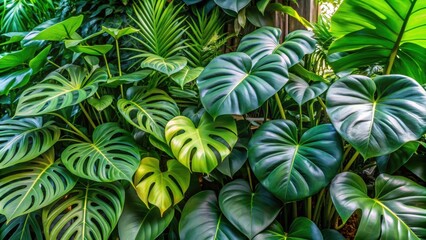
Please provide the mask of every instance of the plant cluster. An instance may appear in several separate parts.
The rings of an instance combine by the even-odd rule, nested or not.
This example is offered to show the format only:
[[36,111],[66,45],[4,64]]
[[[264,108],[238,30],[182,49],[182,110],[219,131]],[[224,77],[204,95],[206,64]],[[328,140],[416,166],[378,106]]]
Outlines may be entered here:
[[[425,135],[426,129],[426,73],[426,23],[421,21],[426,12],[426,2],[409,0],[393,1],[343,0],[331,20],[323,18],[317,23],[307,22],[293,7],[265,0],[179,0],[92,1],[60,1],[59,5],[65,8],[54,17],[54,2],[30,1],[3,1],[1,32],[5,41],[1,44],[0,65],[0,239],[282,239],[345,239],[339,231],[353,218],[357,229],[355,239],[426,239]],[[301,22],[309,30],[297,30],[285,35],[268,19],[276,12],[287,14]],[[229,52],[226,43],[235,38],[239,43],[234,52]],[[24,13],[13,12],[17,4],[34,7],[36,11],[20,8]],[[225,28],[231,23],[236,33],[228,33]],[[18,22],[4,21],[13,13]],[[341,1],[327,1],[339,5]]]

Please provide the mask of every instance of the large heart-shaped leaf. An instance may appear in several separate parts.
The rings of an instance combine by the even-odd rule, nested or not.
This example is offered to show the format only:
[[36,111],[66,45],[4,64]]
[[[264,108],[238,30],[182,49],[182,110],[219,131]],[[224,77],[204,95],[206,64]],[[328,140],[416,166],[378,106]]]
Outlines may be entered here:
[[223,9],[230,10],[236,13],[237,13],[242,9],[247,6],[250,2],[250,0],[214,0],[215,3]]
[[262,27],[243,37],[238,47],[237,51],[246,53],[250,56],[254,63],[266,56],[272,54],[278,54],[283,57],[287,65],[285,65],[289,68],[302,60],[303,56],[307,54],[312,53],[315,49],[316,40],[313,37],[313,33],[303,30],[297,30],[292,32],[286,36],[284,42],[280,44],[279,40],[281,35],[281,31],[279,28],[269,27]]
[[61,197],[73,188],[76,183],[76,177],[68,172],[68,170],[58,161],[55,162],[55,156],[53,148],[39,157],[27,163],[19,164],[1,171],[0,178],[0,213],[6,216],[9,221],[14,218],[24,214],[29,213],[46,206]]
[[158,140],[164,141],[164,129],[168,121],[174,117],[179,115],[179,109],[175,102],[168,94],[161,90],[157,89],[153,89],[146,92],[144,91],[140,91],[133,96],[131,100],[124,99],[120,99],[117,104],[119,110],[123,117],[130,123],[139,129],[154,135]]
[[391,153],[386,155],[380,156],[376,158],[377,166],[380,172],[383,173],[393,174],[396,171],[407,162],[417,150],[419,145],[419,143],[414,141],[413,142],[409,142],[405,144],[400,148],[394,152]]
[[282,88],[288,80],[288,70],[283,58],[277,55],[272,55],[264,57],[255,64],[253,64],[251,58],[245,53],[234,52],[222,55],[212,60],[197,79],[197,83],[200,91],[201,102],[209,113],[214,117],[229,114],[238,114],[242,115],[258,108],[267,100]]
[[107,239],[116,226],[123,209],[125,194],[123,187],[117,183],[88,183],[78,185],[64,197],[44,209],[42,217],[45,235],[47,239],[85,239],[90,240]]
[[189,118],[182,116],[174,117],[166,126],[165,131],[166,141],[169,145],[176,159],[192,171],[197,172],[209,173],[226,157],[231,153],[231,150],[238,140],[236,124],[232,117],[228,116],[223,116],[213,120],[209,114],[205,113],[201,118],[197,128]]
[[360,209],[362,213],[361,219],[355,239],[426,239],[426,188],[406,178],[382,174],[377,177],[375,183],[375,197],[371,198],[368,194],[366,185],[360,176],[350,172],[346,172],[338,175],[333,181],[330,188],[330,192],[332,199],[337,211],[345,223],[355,211]]
[[133,139],[128,132],[122,129],[115,123],[106,123],[97,127],[93,133],[92,142],[85,142],[73,144],[67,147],[62,153],[61,157],[62,161],[69,171],[78,176],[98,182],[110,182],[123,179],[130,181],[139,164],[140,157],[139,150]]
[[333,124],[340,135],[362,154],[365,159],[372,157],[388,154],[396,150],[409,141],[417,140],[426,130],[426,92],[416,81],[408,77],[400,75],[390,75],[386,76],[378,76],[373,80],[364,76],[349,76],[341,79],[333,84],[329,89],[327,95],[327,111]]
[[12,166],[18,163],[25,162],[33,159],[49,149],[60,139],[60,130],[51,122],[43,123],[42,118],[26,118],[17,120],[12,119],[0,121],[0,169]]
[[167,170],[163,172],[160,168],[160,162],[158,159],[151,157],[145,157],[141,162],[139,167],[136,172],[134,178],[134,184],[136,187],[136,191],[139,197],[145,204],[148,208],[152,204],[158,207],[160,210],[161,215],[172,206],[180,202],[184,197],[184,195],[188,188],[190,183],[190,173],[188,169],[176,160],[171,160],[167,161]]
[[319,96],[327,90],[328,86],[328,85],[322,82],[318,82],[314,83],[311,85],[308,83],[303,79],[293,74],[290,74],[289,82],[285,85],[285,89],[288,94],[300,105],[302,105],[308,101],[309,101]]
[[259,184],[254,191],[251,190],[249,185],[245,180],[237,179],[230,183],[229,183],[222,188],[219,195],[219,202],[220,208],[228,220],[239,230],[250,239],[269,226],[277,216],[283,204],[264,188]]
[[173,208],[165,212],[162,217],[158,208],[153,208],[149,209],[144,205],[136,194],[134,190],[130,190],[126,192],[125,204],[124,207],[123,212],[118,223],[118,230],[120,239],[133,240],[137,240],[141,239],[148,240],[154,240],[165,230],[172,220],[174,216],[174,210]]
[[423,34],[426,30],[426,22],[420,21],[426,13],[426,1],[403,0],[399,1],[378,0],[373,2],[368,0],[346,0],[342,4],[332,18],[332,32],[334,36],[339,38],[331,45],[329,53],[346,53],[343,57],[331,62],[332,65],[336,71],[341,71],[350,68],[355,68],[379,63],[387,66],[386,72],[400,73],[414,78],[422,83],[426,82],[424,67],[426,64],[426,39]]
[[288,233],[285,232],[281,225],[277,222],[272,223],[268,228],[254,237],[253,240],[284,240],[282,239],[289,240],[322,240],[323,238],[321,232],[315,223],[307,218],[303,217],[299,217],[294,220],[290,226]]
[[8,223],[6,222],[6,218],[4,215],[0,215],[0,239],[17,240],[25,240],[29,239],[36,240],[43,240],[41,221],[41,216],[39,212],[30,213],[16,218]]
[[188,200],[184,207],[179,225],[179,233],[180,239],[191,240],[225,240],[244,239],[244,235],[239,232],[224,216],[219,207],[216,195],[212,190],[208,190],[197,193]]
[[182,70],[187,64],[187,60],[185,57],[179,56],[173,56],[168,58],[164,58],[160,56],[154,55],[150,55],[149,57],[144,60],[141,64],[142,69],[143,68],[149,68],[165,74],[169,76]]
[[29,116],[40,115],[56,111],[79,103],[93,95],[97,90],[99,82],[106,81],[107,75],[105,71],[97,71],[91,75],[88,74],[86,69],[78,66],[70,65],[64,69],[68,72],[69,80],[63,75],[56,71],[51,73],[41,82],[29,88],[23,92],[19,100],[15,116]]
[[273,120],[264,124],[256,131],[249,144],[249,161],[254,173],[264,187],[283,201],[288,202],[303,199],[316,193],[329,184],[329,183],[337,173],[342,161],[342,145],[340,137],[331,124],[320,125],[312,128],[305,132],[299,140],[296,126],[293,122],[286,120]]
[[75,32],[81,25],[83,21],[84,15],[81,15],[77,16],[71,17],[61,22],[55,24],[41,31],[35,36],[34,35],[33,40],[42,40],[57,41],[61,41],[66,38],[71,38],[72,36]]

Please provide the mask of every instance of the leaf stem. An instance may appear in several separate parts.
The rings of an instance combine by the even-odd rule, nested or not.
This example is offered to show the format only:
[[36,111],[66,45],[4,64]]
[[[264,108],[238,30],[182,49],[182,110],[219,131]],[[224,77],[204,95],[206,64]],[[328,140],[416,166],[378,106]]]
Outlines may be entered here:
[[108,61],[105,54],[103,54],[103,56],[106,66],[108,77],[111,78],[112,77],[108,62]]
[[344,168],[343,171],[343,172],[348,171],[351,166],[355,161],[359,155],[359,153],[357,150],[355,153]]
[[292,211],[293,219],[296,219],[298,215],[298,211],[297,207],[298,209],[297,202],[295,201],[293,202],[292,203]]
[[317,198],[317,200],[315,206],[314,212],[312,220],[317,223],[318,223],[319,213],[321,208],[320,207],[324,198],[324,195],[326,190],[324,187],[319,194]]
[[311,221],[312,219],[312,197],[308,197],[306,201],[306,206],[305,204],[306,210],[307,219],[308,217]]
[[[117,56],[117,60],[118,66],[119,76],[122,76],[121,61],[120,53],[119,48],[118,39],[115,39],[116,52]],[[124,85],[120,84],[120,90],[122,98],[124,98],[124,93],[123,86]]]
[[286,120],[286,117],[284,109],[282,105],[282,103],[279,97],[278,93],[277,92],[274,96],[278,106],[282,119]]
[[61,119],[75,131],[75,133],[86,141],[90,143],[91,141],[88,137],[77,128],[74,125],[61,115],[56,113],[48,113],[50,114],[60,118]]
[[249,183],[251,191],[253,191],[253,184],[252,180],[251,171],[248,163],[246,163],[246,167],[249,181]]
[[83,104],[79,103],[79,105],[84,114],[93,128],[94,129],[96,128],[96,124],[95,124],[90,116],[84,107]]
[[58,68],[59,68],[61,67],[52,61],[48,59],[47,58],[47,62],[48,62],[54,66]]
[[300,134],[302,134],[303,128],[303,120],[302,111],[302,107],[303,106],[299,105],[299,130]]

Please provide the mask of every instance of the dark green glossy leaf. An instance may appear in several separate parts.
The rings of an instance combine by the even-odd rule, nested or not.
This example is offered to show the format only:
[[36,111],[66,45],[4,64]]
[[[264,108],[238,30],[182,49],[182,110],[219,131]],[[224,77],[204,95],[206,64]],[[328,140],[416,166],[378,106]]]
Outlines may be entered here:
[[324,240],[346,240],[346,239],[341,233],[334,229],[325,229],[321,230],[322,235]]
[[88,183],[78,185],[64,197],[44,209],[42,216],[45,235],[47,239],[79,239],[92,240],[107,239],[117,224],[124,205],[125,196],[125,192],[122,186],[117,183]]
[[28,83],[33,72],[31,68],[25,68],[27,69],[23,69],[11,72],[0,76],[0,96],[3,95],[8,95],[10,91],[11,90],[25,86]]
[[258,27],[268,26],[272,26],[273,24],[273,17],[274,15],[269,12],[267,12],[264,16],[255,6],[251,6],[251,7],[246,8],[246,16],[249,22],[255,26]]
[[285,89],[288,94],[300,105],[302,105],[307,102],[319,96],[327,90],[328,86],[328,85],[322,82],[317,82],[310,85],[309,83],[308,83],[303,79],[293,74],[290,74],[289,82],[285,85]]
[[259,184],[254,191],[251,190],[249,185],[245,180],[239,179],[224,186],[221,190],[219,196],[219,202],[220,208],[228,220],[239,230],[250,239],[269,226],[277,216],[283,204],[264,188]]
[[222,55],[216,58],[209,63],[199,77],[197,82],[200,92],[201,101],[208,112],[214,117],[229,114],[237,114],[241,115],[257,109],[267,100],[282,88],[288,80],[288,73],[284,59],[277,55],[266,56],[254,64],[248,54],[237,52]]
[[77,16],[71,17],[61,22],[55,24],[39,32],[33,39],[34,40],[43,40],[56,41],[60,41],[67,38],[71,38],[71,37],[80,26],[82,24],[83,20],[83,15],[81,15]]
[[190,171],[184,166],[176,160],[167,160],[167,170],[164,171],[160,169],[160,160],[152,157],[145,157],[141,162],[134,176],[134,183],[138,196],[145,204],[149,208],[151,203],[160,209],[160,214],[163,215],[166,210],[180,202],[184,197],[184,195],[190,184]]
[[419,144],[420,143],[412,141],[414,142],[409,142],[405,144],[400,148],[394,152],[391,153],[386,155],[377,157],[376,159],[378,168],[381,173],[385,173],[392,174],[407,162],[411,157],[417,150]]
[[286,36],[284,42],[280,44],[279,40],[282,32],[279,28],[271,27],[262,27],[243,37],[238,47],[237,51],[247,53],[255,63],[264,57],[271,54],[277,54],[284,58],[287,67],[289,68],[301,61],[304,55],[311,53],[315,50],[316,41],[313,37],[313,33],[303,30],[297,30],[292,32]]
[[247,144],[248,140],[246,139],[239,138],[238,142],[237,142],[229,156],[225,158],[223,162],[218,165],[217,168],[220,172],[232,178],[235,173],[239,170],[241,169],[241,168],[247,160],[248,156],[248,151],[247,147],[248,143]]
[[244,239],[244,235],[239,232],[225,217],[219,208],[218,201],[215,193],[210,190],[197,193],[188,200],[183,210],[181,219],[179,223],[179,233],[180,239],[191,240],[227,240]]
[[18,163],[29,161],[35,158],[49,149],[60,139],[60,130],[51,122],[43,123],[42,118],[26,118],[17,120],[12,119],[0,121],[0,169],[13,166]]
[[143,131],[154,135],[158,140],[165,141],[164,136],[164,129],[169,120],[179,115],[179,108],[173,99],[165,92],[159,89],[152,89],[146,92],[142,91],[135,93],[131,100],[124,99],[120,99],[117,104],[118,109],[123,117],[132,125]]
[[208,113],[204,113],[197,127],[189,118],[182,116],[176,117],[169,121],[165,129],[165,133],[166,141],[169,145],[176,159],[193,172],[209,173],[230,154],[233,147],[237,141],[237,131],[235,122],[232,117],[228,116],[218,117],[215,121]]
[[331,124],[320,125],[312,128],[305,132],[299,140],[296,126],[293,122],[286,120],[273,120],[264,124],[256,131],[249,144],[249,161],[254,173],[265,188],[285,202],[300,200],[319,192],[322,188],[326,187],[337,173],[342,161],[342,145],[340,137]]
[[106,84],[102,84],[108,87],[116,87],[122,84],[131,84],[136,83],[144,79],[149,76],[152,72],[152,70],[140,70],[142,71],[138,71],[127,74],[120,76],[113,77],[107,80]]
[[30,213],[46,206],[64,195],[72,189],[76,183],[76,177],[70,173],[59,161],[55,161],[55,156],[53,148],[28,163],[24,163],[2,170],[0,176],[0,213],[6,216],[9,221],[24,214]]
[[151,55],[142,62],[141,65],[142,68],[149,68],[165,74],[169,76],[182,70],[187,64],[187,60],[185,57],[177,56],[173,56],[168,58],[164,58],[156,55]]
[[124,180],[130,181],[138,166],[140,159],[139,149],[128,132],[122,129],[115,123],[106,123],[96,127],[93,133],[92,142],[82,142],[69,145],[62,153],[61,157],[62,161],[69,171],[78,176],[98,182],[110,182],[123,179]]
[[338,175],[333,181],[330,188],[330,192],[332,199],[337,211],[345,223],[355,211],[360,209],[362,213],[361,219],[355,239],[422,239],[426,238],[426,188],[406,178],[382,174],[377,177],[375,183],[375,197],[371,199],[367,193],[367,187],[361,177],[351,172],[346,172]]
[[286,233],[280,224],[276,221],[271,224],[267,229],[257,235],[253,240],[321,240],[323,239],[320,231],[316,224],[307,218],[303,217],[298,217],[293,221],[291,225],[288,233]]
[[133,240],[138,240],[142,239],[147,240],[154,240],[165,230],[172,220],[174,216],[174,210],[173,208],[165,212],[162,217],[158,208],[153,208],[149,209],[144,205],[136,194],[134,190],[130,189],[126,193],[126,201],[124,207],[123,212],[118,223],[118,230],[120,239]]
[[100,97],[102,98],[97,99],[99,98],[92,97],[87,100],[88,103],[98,111],[101,112],[112,104],[114,97],[111,95],[104,95]]
[[39,212],[34,212],[16,218],[6,224],[6,217],[0,214],[0,239],[15,240],[25,240],[29,239],[36,240],[43,240],[43,232],[41,224],[41,216]]
[[422,155],[414,156],[403,166],[412,172],[415,175],[425,182],[426,182],[426,164],[423,163],[425,163],[426,155],[424,154],[420,154]]
[[217,5],[224,9],[232,11],[236,13],[240,12],[240,10],[247,6],[250,2],[250,0],[214,0]]
[[389,75],[387,76],[378,76],[373,80],[367,77],[361,76],[349,76],[341,79],[333,84],[329,89],[327,95],[327,111],[333,124],[340,135],[362,154],[365,159],[372,157],[388,154],[396,150],[409,141],[417,140],[426,130],[426,92],[416,81],[408,77],[400,75]]

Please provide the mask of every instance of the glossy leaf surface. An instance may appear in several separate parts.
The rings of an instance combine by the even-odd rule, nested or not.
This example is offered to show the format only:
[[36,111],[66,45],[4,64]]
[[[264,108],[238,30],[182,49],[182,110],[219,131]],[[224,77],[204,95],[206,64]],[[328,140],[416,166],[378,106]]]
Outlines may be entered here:
[[378,168],[380,172],[381,173],[385,173],[392,174],[396,171],[407,162],[408,162],[413,155],[417,150],[419,144],[420,143],[412,141],[414,142],[409,142],[405,144],[400,148],[394,152],[391,153],[387,155],[377,157],[376,160]]
[[236,13],[237,13],[242,9],[247,6],[250,2],[250,0],[214,0],[216,4],[222,8],[223,9],[230,10]]
[[180,71],[187,65],[187,61],[185,57],[177,56],[173,56],[168,58],[164,58],[156,55],[151,55],[142,62],[141,65],[142,68],[149,68],[165,74],[169,76]]
[[53,25],[39,32],[33,39],[34,40],[43,40],[56,41],[60,41],[67,38],[71,38],[72,36],[75,32],[80,26],[83,22],[83,15],[81,15],[77,16],[71,17],[63,21]]
[[219,196],[219,202],[220,208],[228,220],[239,230],[250,239],[269,226],[277,216],[283,204],[264,188],[258,184],[254,192],[251,190],[249,184],[244,180],[238,179],[224,186],[221,190]]
[[0,215],[0,239],[17,240],[25,240],[29,239],[36,240],[43,240],[43,234],[42,227],[40,223],[41,216],[39,212],[34,212],[32,213],[23,215],[14,219],[8,223],[6,223],[6,218],[4,215]]
[[377,177],[375,183],[375,195],[372,199],[367,193],[367,187],[362,178],[354,173],[346,172],[338,175],[333,181],[330,188],[331,197],[338,213],[345,223],[355,211],[360,209],[362,213],[361,219],[355,239],[424,239],[426,235],[426,188],[421,186],[407,178],[382,174]]
[[290,226],[289,233],[286,233],[280,224],[276,221],[271,224],[268,228],[257,235],[252,239],[255,240],[314,240],[322,240],[323,238],[321,233],[319,229],[316,224],[307,218],[303,217],[299,217],[294,220]]
[[293,122],[286,120],[273,120],[264,124],[256,131],[249,144],[249,161],[254,173],[265,188],[285,202],[300,200],[319,192],[322,188],[326,187],[337,173],[342,161],[342,145],[340,137],[331,124],[320,125],[312,128],[305,132],[299,140],[296,126]]
[[334,126],[341,136],[353,146],[356,150],[360,152],[365,159],[372,157],[388,154],[396,150],[409,141],[417,140],[426,130],[426,92],[416,81],[406,76],[398,75],[378,76],[374,80],[363,76],[353,75],[341,79],[333,84],[329,89],[327,95],[327,111]]
[[122,129],[115,123],[106,123],[97,127],[93,133],[92,142],[86,142],[71,144],[63,151],[61,157],[62,161],[69,171],[78,176],[84,178],[99,182],[110,182],[120,180],[124,180],[131,181],[132,177],[138,166],[140,160],[139,150],[133,139],[126,131]]
[[288,94],[300,105],[302,105],[307,102],[319,96],[323,93],[328,89],[328,85],[322,82],[318,82],[314,83],[311,85],[308,83],[303,79],[295,75],[291,74],[290,75],[289,82],[285,85],[285,89]]
[[180,71],[172,75],[171,78],[174,81],[183,89],[183,86],[188,83],[196,79],[201,73],[204,69],[203,67],[192,68],[186,67]]
[[220,210],[216,194],[210,190],[197,193],[188,200],[183,210],[181,219],[179,223],[179,233],[180,239],[193,240],[225,240],[244,239],[244,235],[239,232],[226,218]]

